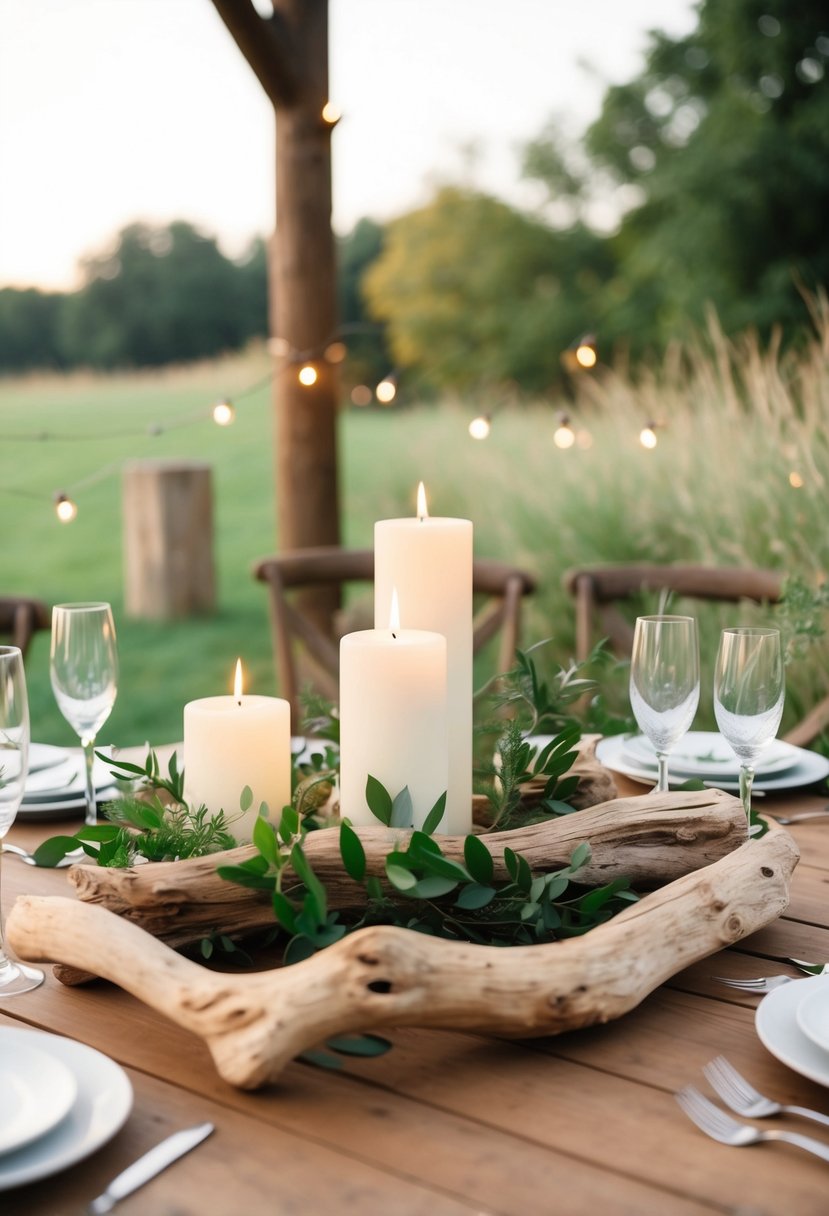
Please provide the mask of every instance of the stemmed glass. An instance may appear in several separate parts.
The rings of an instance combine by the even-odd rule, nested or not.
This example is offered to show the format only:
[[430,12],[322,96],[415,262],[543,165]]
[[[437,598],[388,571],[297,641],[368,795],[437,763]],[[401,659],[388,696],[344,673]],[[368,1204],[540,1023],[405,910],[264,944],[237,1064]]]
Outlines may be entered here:
[[[27,776],[30,738],[27,693],[21,651],[18,647],[0,646],[0,854],[2,854],[2,841],[15,818],[22,799]],[[25,992],[37,987],[44,979],[43,972],[12,961],[6,956],[3,945],[2,910],[0,906],[0,998]]]
[[740,793],[750,833],[751,795],[756,758],[776,735],[782,716],[785,693],[785,678],[779,629],[740,627],[722,630],[715,671],[714,688],[715,717],[720,731],[740,761]]
[[50,672],[53,691],[61,714],[80,737],[85,760],[86,798],[85,824],[96,824],[96,803],[93,773],[95,737],[110,714],[117,694],[118,663],[113,618],[108,602],[59,604],[53,608],[52,623]]
[[675,744],[690,727],[698,706],[700,681],[698,639],[695,618],[685,616],[656,615],[636,618],[630,676],[630,701],[637,723],[657,751],[658,777],[654,793],[668,791],[668,756]]

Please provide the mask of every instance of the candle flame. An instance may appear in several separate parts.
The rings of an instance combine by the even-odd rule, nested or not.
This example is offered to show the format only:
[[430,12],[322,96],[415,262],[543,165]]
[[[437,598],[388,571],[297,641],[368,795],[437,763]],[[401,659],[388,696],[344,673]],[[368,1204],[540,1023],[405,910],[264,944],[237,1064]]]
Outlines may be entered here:
[[419,519],[422,520],[429,517],[429,515],[424,484],[421,480],[418,486],[417,497],[417,514]]
[[234,682],[234,698],[240,706],[242,702],[242,669],[241,660],[239,657],[236,664]]
[[400,626],[399,598],[396,587],[393,588],[390,612],[390,629],[394,637]]

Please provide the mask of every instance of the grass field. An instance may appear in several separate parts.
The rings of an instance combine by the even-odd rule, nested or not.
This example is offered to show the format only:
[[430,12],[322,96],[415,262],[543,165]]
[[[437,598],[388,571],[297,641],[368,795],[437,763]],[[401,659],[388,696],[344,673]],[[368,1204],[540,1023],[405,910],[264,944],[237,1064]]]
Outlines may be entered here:
[[[350,545],[370,545],[374,519],[412,513],[416,481],[426,481],[433,513],[473,518],[477,553],[511,560],[537,573],[541,587],[527,614],[526,642],[552,637],[551,655],[565,663],[572,649],[572,608],[561,588],[562,573],[574,564],[638,559],[762,565],[815,580],[829,569],[826,492],[829,475],[829,338],[823,325],[817,338],[795,358],[762,351],[750,341],[732,347],[715,334],[706,352],[670,357],[661,369],[634,382],[627,374],[606,372],[583,382],[577,403],[569,406],[575,430],[589,432],[590,445],[561,450],[553,442],[558,402],[495,412],[491,438],[477,443],[466,434],[469,418],[487,402],[361,412],[343,411],[340,434],[344,541]],[[179,369],[110,376],[42,376],[0,381],[3,503],[3,592],[35,594],[48,601],[107,598],[114,606],[122,668],[118,702],[101,740],[125,744],[179,738],[185,701],[226,690],[237,654],[244,658],[250,692],[275,693],[264,589],[249,576],[253,560],[276,549],[268,385],[238,398],[237,422],[223,431],[208,420],[209,407],[219,396],[240,394],[269,374],[265,352],[253,350],[232,359]],[[152,456],[202,459],[213,466],[219,606],[214,617],[162,625],[127,620],[123,606],[119,472],[124,461]],[[37,637],[27,666],[35,738],[68,743],[73,738],[53,703],[48,676],[48,637]],[[788,721],[829,685],[826,648],[820,642],[805,661],[790,668]],[[730,608],[703,625],[704,704],[710,704],[710,673],[719,624],[745,622],[746,612]],[[80,515],[70,526],[58,525],[50,502],[53,491],[74,487]],[[638,442],[639,429],[651,418],[661,423],[657,449],[647,452]],[[201,410],[205,419],[184,427],[174,423]],[[30,439],[43,431],[69,438]],[[171,429],[151,435],[155,423]]]

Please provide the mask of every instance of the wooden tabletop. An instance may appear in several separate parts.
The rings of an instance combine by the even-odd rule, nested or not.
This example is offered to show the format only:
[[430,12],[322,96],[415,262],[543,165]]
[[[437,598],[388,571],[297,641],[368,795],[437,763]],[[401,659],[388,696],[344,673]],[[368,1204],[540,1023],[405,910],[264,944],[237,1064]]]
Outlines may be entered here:
[[[508,1042],[449,1032],[402,1030],[392,1033],[393,1049],[379,1059],[344,1060],[341,1073],[293,1062],[276,1085],[254,1094],[237,1091],[219,1079],[204,1044],[109,983],[66,989],[50,973],[37,991],[0,1001],[0,1025],[35,1027],[81,1040],[113,1057],[127,1070],[135,1090],[134,1111],[121,1131],[92,1157],[54,1177],[0,1195],[0,1212],[41,1216],[80,1213],[118,1171],[174,1130],[209,1119],[217,1126],[213,1137],[120,1205],[118,1213],[187,1216],[321,1214],[455,1214],[693,1216],[711,1212],[761,1216],[825,1216],[829,1166],[788,1145],[765,1145],[742,1151],[714,1144],[688,1122],[671,1095],[685,1083],[704,1084],[701,1065],[722,1052],[759,1088],[782,1101],[829,1111],[829,1092],[783,1066],[762,1047],[753,1028],[757,998],[721,986],[713,975],[751,976],[788,971],[787,956],[829,961],[829,819],[791,828],[802,851],[787,915],[737,946],[682,971],[617,1023],[546,1039]],[[68,894],[65,872],[37,870],[9,854],[3,860],[4,908],[21,893]],[[28,848],[64,827],[17,822],[8,840]],[[826,800],[799,794],[763,803],[778,812],[822,806]],[[783,1124],[829,1143],[829,1130],[789,1117]]]

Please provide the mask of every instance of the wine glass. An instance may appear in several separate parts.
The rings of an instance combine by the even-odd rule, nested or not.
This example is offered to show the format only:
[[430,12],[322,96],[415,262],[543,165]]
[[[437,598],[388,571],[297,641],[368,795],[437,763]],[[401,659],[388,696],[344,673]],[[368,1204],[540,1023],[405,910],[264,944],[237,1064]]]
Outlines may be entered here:
[[85,824],[96,824],[96,803],[93,773],[95,737],[110,714],[117,694],[118,664],[112,611],[108,602],[59,604],[53,607],[50,670],[52,687],[60,712],[81,739],[85,759],[86,803]]
[[636,618],[630,676],[630,701],[637,723],[657,751],[658,777],[654,793],[668,791],[668,756],[675,744],[690,727],[698,706],[700,681],[698,639],[695,618],[671,615],[655,615]]
[[756,758],[776,735],[781,720],[785,694],[785,679],[780,634],[779,630],[771,628],[740,627],[722,630],[714,677],[714,709],[719,730],[734,751],[740,763],[740,793],[750,833],[751,819],[751,794]]
[[[2,842],[17,813],[23,794],[27,776],[30,738],[27,693],[21,651],[18,647],[0,646],[0,856],[2,852]],[[6,956],[3,945],[2,910],[0,906],[0,998],[29,991],[43,982],[44,976],[41,971],[12,961]]]

